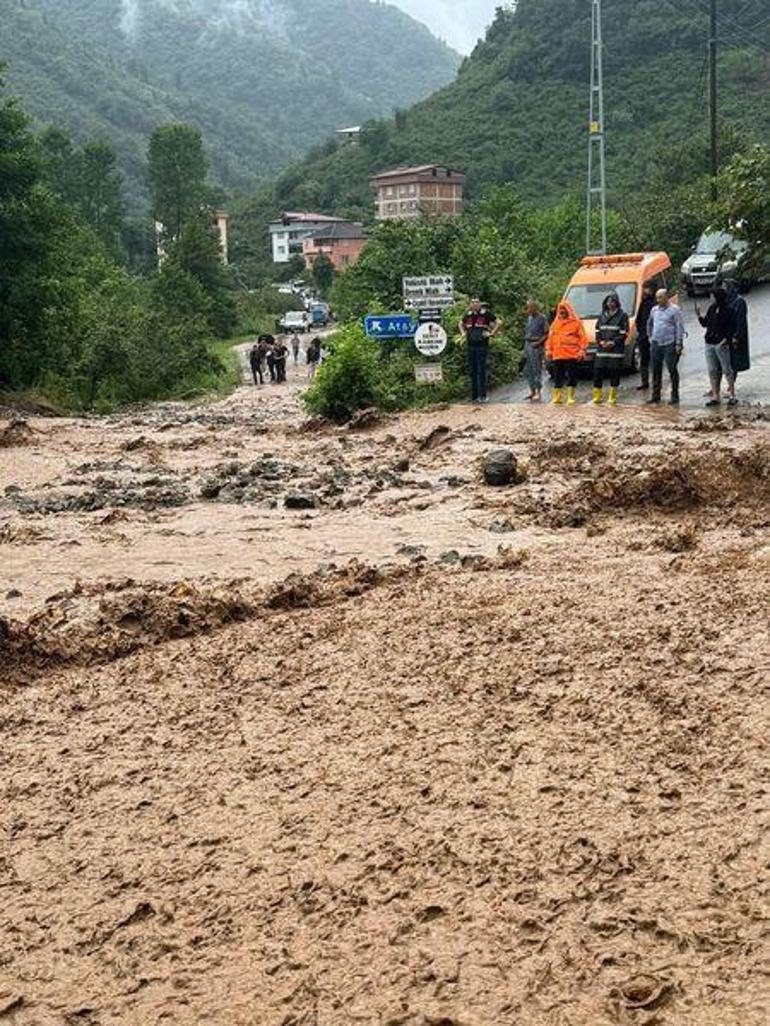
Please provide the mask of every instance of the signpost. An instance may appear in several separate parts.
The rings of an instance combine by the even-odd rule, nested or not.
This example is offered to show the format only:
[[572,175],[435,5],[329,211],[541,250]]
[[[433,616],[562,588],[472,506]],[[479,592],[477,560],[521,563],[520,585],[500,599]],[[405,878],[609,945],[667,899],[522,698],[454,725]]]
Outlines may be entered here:
[[415,365],[415,379],[418,384],[439,384],[443,383],[443,367],[441,363],[435,363],[424,365]]
[[410,338],[414,336],[416,325],[411,313],[395,313],[391,314],[367,316],[364,321],[365,331],[368,336],[377,340],[384,340]]
[[426,356],[439,356],[446,349],[448,342],[448,337],[446,332],[440,324],[430,322],[420,325],[415,334],[415,345],[419,352]]
[[444,310],[454,305],[454,281],[452,275],[434,275],[419,277],[404,277],[403,284],[404,308],[408,310]]

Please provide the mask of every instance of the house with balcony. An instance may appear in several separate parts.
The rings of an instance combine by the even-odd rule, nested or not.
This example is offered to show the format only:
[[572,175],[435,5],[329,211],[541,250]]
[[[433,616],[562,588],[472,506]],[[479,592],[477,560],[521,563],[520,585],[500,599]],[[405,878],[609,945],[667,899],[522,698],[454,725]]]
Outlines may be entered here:
[[318,230],[340,222],[342,219],[314,212],[284,212],[281,217],[269,222],[269,230],[271,238],[273,262],[277,264],[287,263],[295,256],[303,256],[303,240]]
[[351,222],[337,221],[315,231],[302,241],[303,255],[307,268],[311,269],[316,259],[322,254],[327,256],[337,271],[342,271],[357,261],[366,242],[366,234],[361,224]]
[[397,168],[374,175],[370,179],[376,194],[376,216],[377,220],[416,218],[422,216],[460,216],[464,209],[464,173],[441,165],[420,165],[422,166]]

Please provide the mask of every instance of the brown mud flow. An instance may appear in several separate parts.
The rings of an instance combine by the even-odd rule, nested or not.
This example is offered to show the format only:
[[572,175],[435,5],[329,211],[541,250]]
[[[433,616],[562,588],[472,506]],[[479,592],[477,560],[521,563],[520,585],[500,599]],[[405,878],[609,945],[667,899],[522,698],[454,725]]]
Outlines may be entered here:
[[[353,430],[302,426],[294,395],[265,389],[201,410],[171,406],[104,421],[29,420],[0,451],[0,726],[2,733],[0,888],[0,1023],[29,1026],[171,1023],[283,1026],[763,1026],[767,1021],[767,683],[770,678],[770,476],[768,426],[762,418],[678,419],[638,411],[450,409],[362,422]],[[509,486],[484,484],[484,456],[508,450]]]

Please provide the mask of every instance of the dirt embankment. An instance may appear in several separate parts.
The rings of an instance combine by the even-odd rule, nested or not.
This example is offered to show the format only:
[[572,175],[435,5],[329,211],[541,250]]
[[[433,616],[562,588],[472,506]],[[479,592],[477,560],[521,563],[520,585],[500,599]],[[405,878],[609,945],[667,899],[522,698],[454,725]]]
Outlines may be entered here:
[[[766,684],[770,676],[770,479],[767,424],[727,419],[682,420],[632,412],[454,408],[359,425],[359,430],[303,429],[292,399],[269,390],[259,405],[249,391],[206,411],[169,407],[100,422],[30,422],[0,457],[0,553],[7,568],[0,626],[3,774],[0,783],[0,1022],[21,1026],[170,1023],[253,1026],[764,1026],[769,997],[765,972]],[[482,483],[484,454],[510,449],[514,484],[496,489]]]

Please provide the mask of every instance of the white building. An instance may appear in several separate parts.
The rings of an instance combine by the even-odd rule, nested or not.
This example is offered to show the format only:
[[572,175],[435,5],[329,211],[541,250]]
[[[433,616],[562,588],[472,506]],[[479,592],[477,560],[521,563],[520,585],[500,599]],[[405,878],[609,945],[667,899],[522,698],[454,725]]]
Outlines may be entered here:
[[280,218],[270,222],[269,227],[272,243],[273,262],[277,264],[288,263],[293,256],[303,256],[303,240],[316,231],[344,219],[318,213],[306,212],[285,212]]

